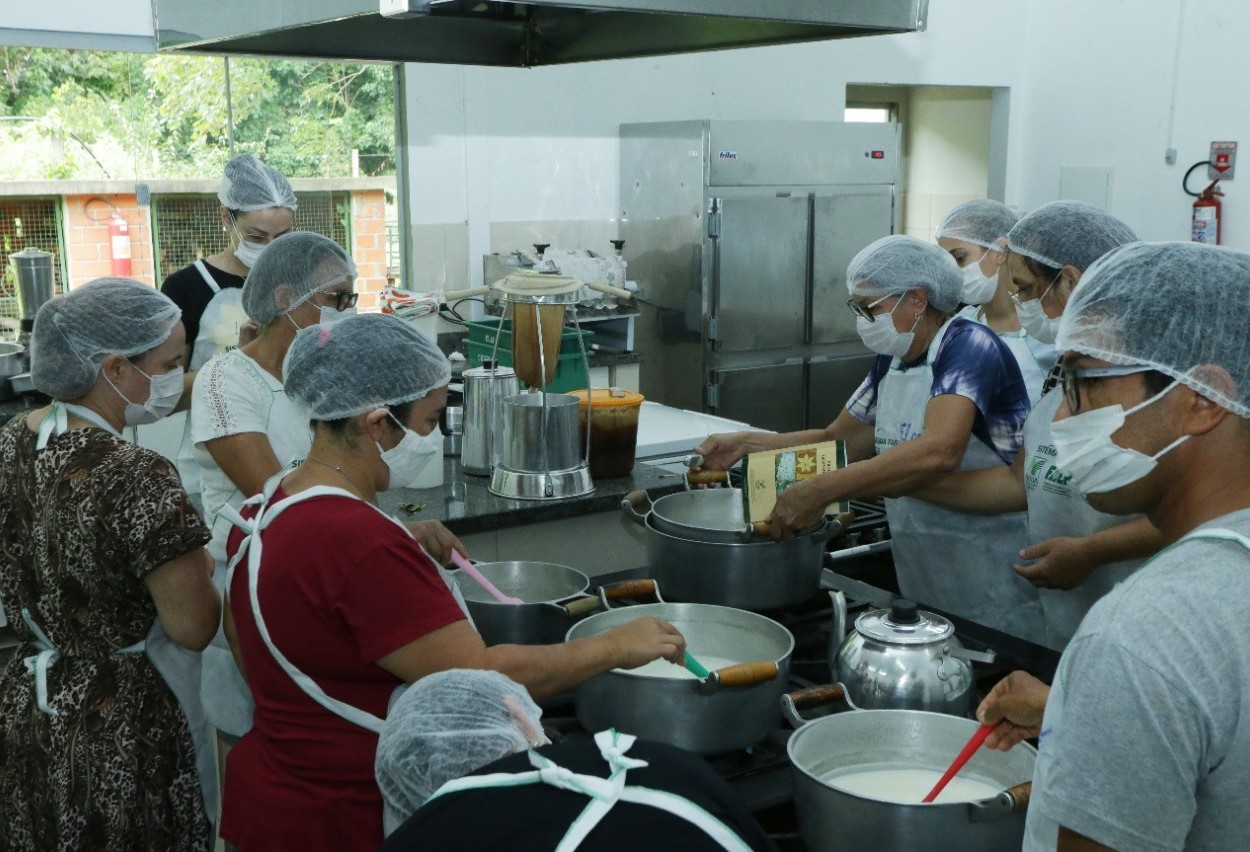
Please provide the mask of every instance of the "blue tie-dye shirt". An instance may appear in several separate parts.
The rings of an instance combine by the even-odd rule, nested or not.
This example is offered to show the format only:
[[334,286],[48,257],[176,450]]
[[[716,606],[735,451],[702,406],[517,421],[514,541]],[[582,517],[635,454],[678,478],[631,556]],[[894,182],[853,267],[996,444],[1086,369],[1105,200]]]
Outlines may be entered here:
[[[971,433],[995,451],[1006,464],[1011,464],[1022,444],[1022,427],[1032,406],[1018,365],[1010,350],[995,332],[983,325],[958,317],[951,320],[934,362],[931,398],[946,394],[966,396],[979,410]],[[868,376],[847,402],[846,408],[853,417],[869,425],[875,424],[878,385],[889,370],[893,358],[878,355]],[[922,359],[901,365],[903,371],[925,365],[928,353]]]

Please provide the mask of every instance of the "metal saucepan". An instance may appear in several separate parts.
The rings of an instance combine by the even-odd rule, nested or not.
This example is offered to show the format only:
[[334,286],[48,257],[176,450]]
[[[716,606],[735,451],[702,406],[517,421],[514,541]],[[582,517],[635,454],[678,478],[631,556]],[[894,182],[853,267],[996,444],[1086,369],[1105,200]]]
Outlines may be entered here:
[[611,728],[648,739],[658,740],[706,755],[737,750],[756,743],[775,730],[780,719],[780,701],[789,678],[789,664],[795,641],[787,629],[773,620],[742,610],[709,605],[669,603],[623,607],[591,616],[568,630],[567,640],[598,635],[647,615],[672,623],[685,636],[692,655],[739,662],[712,672],[706,680],[658,677],[617,669],[598,675],[576,688],[576,711],[579,722],[590,732]]
[[674,536],[690,540],[718,543],[745,543],[768,534],[768,522],[753,524],[746,519],[742,490],[734,488],[713,488],[686,491],[668,495],[652,501],[644,491],[631,492],[622,500],[622,508],[645,515],[656,529]]
[[832,785],[828,778],[860,766],[866,770],[917,768],[943,770],[978,728],[976,721],[943,714],[910,710],[866,710],[842,712],[805,722],[797,710],[838,697],[838,688],[823,687],[784,695],[783,704],[791,722],[802,725],[786,745],[795,781],[795,803],[806,847],[814,852],[907,852],[918,849],[946,852],[1020,849],[1037,750],[1023,742],[1006,753],[981,748],[959,774],[990,784],[1003,792],[979,801],[929,805],[886,801],[852,793]]
[[[646,531],[647,555],[652,577],[660,583],[670,599],[758,610],[780,609],[803,602],[818,593],[822,572],[822,559],[826,542],[844,528],[840,519],[831,519],[793,539],[778,542],[768,538],[757,538],[747,542],[712,542],[689,538],[660,529],[654,512],[643,515],[627,500],[621,504],[625,514]],[[714,492],[687,492],[691,495]],[[732,489],[719,489],[728,494]],[[664,497],[656,505],[670,498]]]
[[452,571],[452,576],[464,597],[479,633],[487,645],[508,644],[556,644],[562,642],[571,624],[588,613],[607,607],[607,600],[654,597],[660,600],[658,586],[650,580],[628,580],[601,588],[596,596],[585,596],[590,581],[585,574],[568,567],[550,563],[526,561],[505,561],[492,563],[477,563],[476,568],[504,594],[523,599],[523,604],[503,604],[496,600],[472,578],[460,571]]

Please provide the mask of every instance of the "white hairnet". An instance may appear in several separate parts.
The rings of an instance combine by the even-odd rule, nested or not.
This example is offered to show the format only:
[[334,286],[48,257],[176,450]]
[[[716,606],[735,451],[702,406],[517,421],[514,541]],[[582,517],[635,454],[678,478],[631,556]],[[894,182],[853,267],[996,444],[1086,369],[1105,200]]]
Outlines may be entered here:
[[1250,254],[1188,242],[1169,243],[1136,243],[1113,250],[1088,268],[1068,301],[1058,328],[1057,345],[1062,350],[1079,352],[1111,363],[1148,365],[1180,381],[1243,418],[1250,418],[1250,337],[1246,331],[1246,319],[1250,314]]
[[[329,289],[343,281],[353,279],[357,273],[356,265],[344,249],[332,240],[319,234],[300,231],[280,236],[267,246],[246,277],[242,294],[243,306],[247,314],[263,327],[281,315],[295,309],[318,292]],[[280,305],[278,292],[284,288],[288,290]]]
[[962,272],[951,256],[937,245],[910,236],[890,235],[877,240],[860,251],[850,262],[847,272],[847,286],[851,296],[880,296],[902,294],[913,288],[927,291],[929,303],[939,311],[952,312],[960,305],[963,282]]
[[1084,272],[1099,258],[1112,249],[1138,240],[1136,234],[1122,221],[1094,205],[1079,201],[1061,200],[1043,205],[1020,219],[1007,236],[1007,246],[1010,251],[1032,259],[1045,266],[1057,269],[1069,264]]
[[226,164],[218,193],[219,202],[229,210],[243,212],[278,207],[283,207],[295,211],[298,206],[294,191],[288,180],[277,170],[265,164],[252,153],[244,153],[232,157]]
[[457,779],[508,755],[527,750],[541,734],[541,711],[524,688],[499,672],[484,670],[455,669],[428,675],[407,688],[391,710],[379,738],[374,771],[384,802],[384,827],[389,835],[446,782]]
[[298,332],[286,356],[283,375],[285,394],[309,409],[311,419],[322,421],[345,419],[389,405],[397,405],[425,397],[432,390],[450,382],[450,363],[438,347],[411,324],[393,316],[381,314],[365,314],[348,317],[329,326],[310,326]]
[[92,388],[105,358],[112,353],[129,358],[146,352],[164,343],[181,317],[181,311],[175,303],[151,286],[123,278],[100,278],[48,301],[38,310],[34,323],[31,342],[31,370],[34,387],[56,399],[71,400],[83,396]]
[[990,199],[977,199],[955,206],[945,217],[935,232],[935,239],[949,238],[971,243],[1000,252],[1005,250],[1007,234],[1018,221],[1018,215],[1004,204]]

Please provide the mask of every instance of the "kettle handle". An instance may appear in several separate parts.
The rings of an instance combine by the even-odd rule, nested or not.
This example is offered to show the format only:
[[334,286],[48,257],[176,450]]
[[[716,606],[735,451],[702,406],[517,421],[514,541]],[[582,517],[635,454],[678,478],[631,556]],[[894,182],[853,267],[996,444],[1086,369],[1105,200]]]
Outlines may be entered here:
[[845,638],[847,630],[847,603],[845,594],[839,590],[829,590],[833,613],[833,622],[831,627],[830,656],[830,665],[833,666],[837,663],[834,657]]

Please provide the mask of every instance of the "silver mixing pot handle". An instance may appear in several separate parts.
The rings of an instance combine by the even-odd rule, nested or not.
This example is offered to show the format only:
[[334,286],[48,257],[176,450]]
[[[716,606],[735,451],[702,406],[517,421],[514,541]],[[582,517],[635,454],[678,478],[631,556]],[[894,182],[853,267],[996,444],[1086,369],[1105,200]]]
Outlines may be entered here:
[[622,498],[620,506],[628,518],[644,528],[647,526],[647,518],[652,510],[652,503],[648,494],[642,490],[638,490],[629,493]]
[[994,822],[1007,817],[1014,812],[1027,810],[1031,793],[1032,781],[1028,781],[1002,791],[994,798],[969,803],[969,821],[976,823]]
[[951,656],[958,658],[971,663],[993,664],[996,660],[996,654],[993,650],[979,651],[974,650],[960,646],[951,648]]
[[822,686],[812,687],[783,694],[781,700],[783,715],[796,730],[811,721],[802,716],[801,710],[827,705],[843,700],[852,710],[858,710],[847,694],[845,686],[841,683],[833,683]]
[[851,547],[826,553],[824,558],[826,565],[849,559],[874,553],[883,552],[892,549],[892,544],[889,540]]

